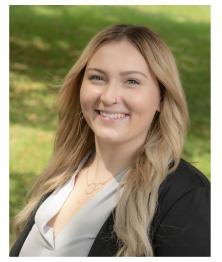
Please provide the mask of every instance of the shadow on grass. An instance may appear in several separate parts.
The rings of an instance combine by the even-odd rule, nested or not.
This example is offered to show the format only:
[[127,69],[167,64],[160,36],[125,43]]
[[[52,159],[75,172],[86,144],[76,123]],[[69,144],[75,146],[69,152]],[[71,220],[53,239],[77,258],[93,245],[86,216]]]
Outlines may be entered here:
[[29,187],[34,183],[37,176],[35,173],[29,173],[21,172],[23,173],[15,172],[11,172],[10,175],[10,205],[12,208],[12,212],[10,216],[14,216],[17,212],[17,211],[21,209],[24,204],[24,200],[28,191],[32,188]]
[[52,90],[47,87],[43,89],[33,89],[17,92],[19,90],[11,90],[10,95],[11,106],[10,107],[10,122],[18,124],[24,126],[30,126],[34,128],[43,129],[48,131],[55,130],[57,117],[54,102],[57,90]]

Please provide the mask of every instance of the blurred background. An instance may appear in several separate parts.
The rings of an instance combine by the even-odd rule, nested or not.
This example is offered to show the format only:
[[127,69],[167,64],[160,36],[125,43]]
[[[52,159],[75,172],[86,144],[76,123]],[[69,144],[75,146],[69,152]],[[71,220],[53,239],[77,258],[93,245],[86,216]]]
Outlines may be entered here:
[[[191,124],[183,155],[185,159],[201,170],[210,179],[210,6],[145,6],[139,5],[137,6],[10,6],[10,220],[14,217],[24,204],[26,195],[37,177],[45,167],[52,152],[57,119],[54,103],[60,85],[67,72],[76,60],[91,37],[104,27],[119,23],[141,24],[149,27],[159,34],[170,47],[175,56],[187,98],[191,120]],[[12,227],[10,227],[10,242],[13,236]]]

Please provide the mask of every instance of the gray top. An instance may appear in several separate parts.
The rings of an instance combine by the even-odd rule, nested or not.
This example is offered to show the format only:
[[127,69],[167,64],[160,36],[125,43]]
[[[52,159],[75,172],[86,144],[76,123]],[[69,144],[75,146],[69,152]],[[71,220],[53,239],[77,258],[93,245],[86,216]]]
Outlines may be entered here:
[[79,256],[83,257],[87,256],[94,241],[100,229],[117,203],[119,197],[122,191],[121,182],[122,178],[129,172],[124,171],[119,174],[109,181],[107,185],[85,204],[63,228],[61,232],[54,238],[53,228],[46,225],[49,221],[62,207],[74,187],[75,177],[81,169],[89,157],[90,153],[88,153],[81,162],[74,174],[63,186],[55,190],[41,205],[37,211],[35,217],[35,223],[26,239],[20,252],[19,256]]

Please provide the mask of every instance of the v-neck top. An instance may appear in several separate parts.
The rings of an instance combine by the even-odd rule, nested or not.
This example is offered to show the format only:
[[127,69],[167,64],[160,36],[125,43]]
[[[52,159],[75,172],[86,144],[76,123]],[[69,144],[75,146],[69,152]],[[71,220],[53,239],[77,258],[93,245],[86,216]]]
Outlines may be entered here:
[[116,206],[122,191],[122,186],[121,182],[123,178],[128,172],[124,171],[120,173],[111,179],[104,188],[97,192],[95,196],[85,203],[77,213],[67,223],[56,237],[55,239],[53,228],[46,224],[57,214],[64,204],[75,185],[75,177],[82,168],[92,152],[88,152],[86,156],[83,158],[73,176],[62,186],[58,188],[41,204],[36,213],[35,218],[35,222],[21,249],[19,256],[71,256],[87,256],[94,241],[100,229],[112,211]]

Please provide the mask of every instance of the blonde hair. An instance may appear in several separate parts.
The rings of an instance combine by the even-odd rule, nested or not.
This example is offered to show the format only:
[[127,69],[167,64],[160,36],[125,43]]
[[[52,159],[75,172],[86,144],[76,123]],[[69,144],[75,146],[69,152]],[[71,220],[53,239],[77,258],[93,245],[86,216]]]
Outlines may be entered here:
[[126,178],[122,194],[115,210],[114,229],[119,241],[119,248],[116,256],[154,256],[150,235],[151,224],[158,204],[158,190],[165,177],[176,168],[180,160],[189,120],[185,96],[183,90],[174,58],[170,50],[157,34],[145,26],[123,25],[116,25],[105,29],[97,34],[89,43],[78,60],[66,76],[58,97],[58,105],[59,121],[56,135],[53,155],[46,168],[36,182],[29,195],[29,201],[16,217],[15,221],[17,232],[21,231],[25,223],[38,204],[46,195],[65,183],[73,173],[86,153],[94,147],[94,134],[85,121],[78,117],[81,111],[79,95],[82,80],[87,63],[92,56],[102,45],[114,41],[127,40],[142,54],[149,68],[159,83],[162,98],[160,112],[155,115],[147,136],[146,143],[138,151],[134,166]]

